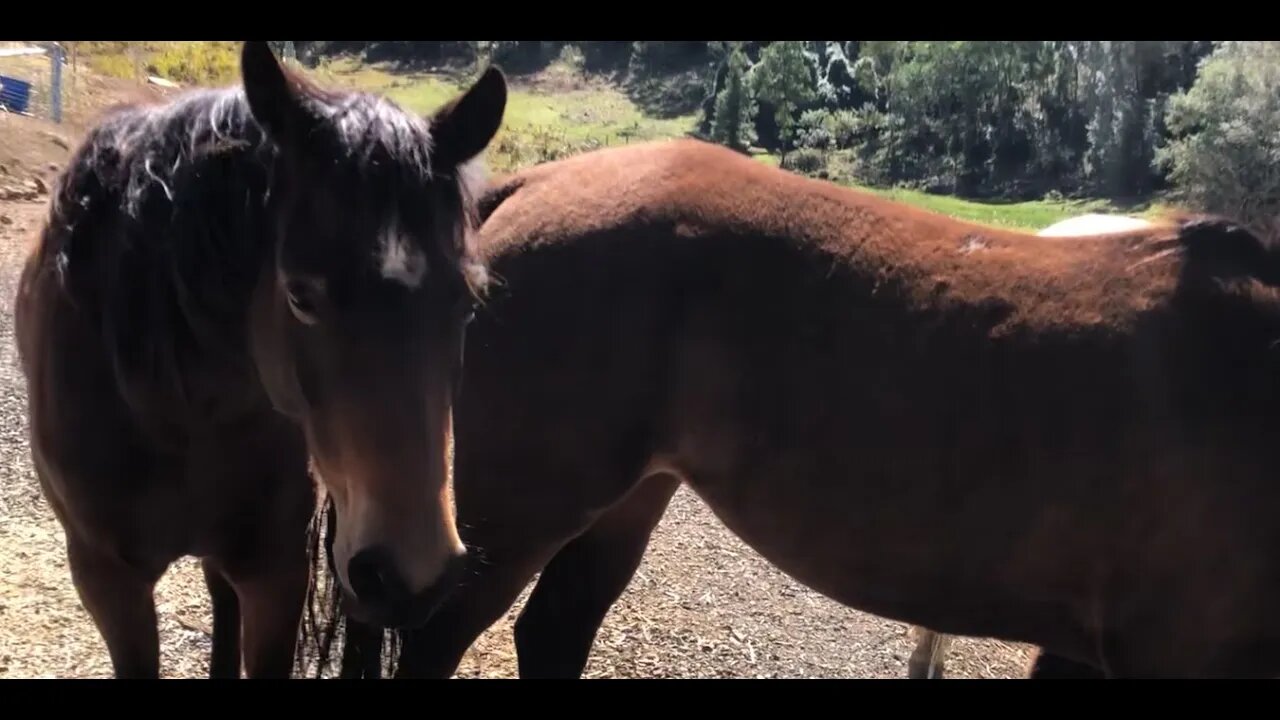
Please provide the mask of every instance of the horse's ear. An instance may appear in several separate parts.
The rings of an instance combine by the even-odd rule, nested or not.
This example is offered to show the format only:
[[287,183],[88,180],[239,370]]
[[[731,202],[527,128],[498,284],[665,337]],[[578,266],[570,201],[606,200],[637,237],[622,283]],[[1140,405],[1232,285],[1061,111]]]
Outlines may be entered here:
[[295,79],[289,76],[280,64],[266,42],[246,42],[242,48],[241,73],[249,108],[254,118],[276,142],[282,145],[290,145],[305,131],[310,115],[307,110],[302,92]]
[[507,85],[503,73],[495,66],[490,66],[466,92],[436,111],[431,118],[433,164],[455,167],[470,160],[482,152],[499,130],[503,119],[507,97]]

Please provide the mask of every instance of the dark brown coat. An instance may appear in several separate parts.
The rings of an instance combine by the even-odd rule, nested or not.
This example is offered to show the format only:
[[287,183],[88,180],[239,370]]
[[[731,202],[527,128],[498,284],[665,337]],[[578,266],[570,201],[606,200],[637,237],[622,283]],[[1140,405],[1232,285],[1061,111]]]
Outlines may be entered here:
[[1280,490],[1275,473],[1280,427],[1280,256],[1236,226],[1209,219],[1181,220],[1134,232],[1054,242],[947,218],[873,196],[773,169],[727,150],[689,140],[593,152],[519,173],[497,185],[486,199],[480,252],[497,284],[470,333],[461,405],[455,410],[457,501],[462,536],[479,558],[465,587],[404,650],[402,674],[447,674],[476,635],[503,613],[536,571],[544,573],[516,630],[523,674],[579,673],[599,621],[626,584],[678,480],[688,482],[735,534],[797,580],[851,607],[948,633],[1029,642],[1116,675],[1276,675],[1274,606],[1280,599]]

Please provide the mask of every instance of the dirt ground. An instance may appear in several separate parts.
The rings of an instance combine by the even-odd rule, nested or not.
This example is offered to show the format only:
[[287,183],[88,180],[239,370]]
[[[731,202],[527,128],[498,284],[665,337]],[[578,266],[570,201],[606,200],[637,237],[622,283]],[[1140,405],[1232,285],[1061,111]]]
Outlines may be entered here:
[[[911,646],[906,626],[845,608],[789,579],[736,538],[689,491],[680,491],[656,533],[641,568],[602,626],[585,674],[589,677],[620,678],[803,677],[904,678]],[[24,383],[14,348],[12,306],[21,260],[46,211],[47,191],[93,108],[86,106],[85,113],[62,126],[0,113],[0,678],[109,678],[111,670],[103,642],[77,598],[69,577],[62,532],[37,488],[27,448]],[[197,565],[189,559],[175,565],[157,588],[164,677],[199,678],[207,674],[211,621],[207,596]],[[961,638],[952,644],[947,661],[947,676],[966,678],[1024,677],[1030,649],[997,641]],[[524,601],[523,595],[503,619],[482,636],[468,653],[456,675],[461,678],[516,677],[511,625]],[[138,90],[125,88],[113,98],[110,83],[101,82],[100,107]]]

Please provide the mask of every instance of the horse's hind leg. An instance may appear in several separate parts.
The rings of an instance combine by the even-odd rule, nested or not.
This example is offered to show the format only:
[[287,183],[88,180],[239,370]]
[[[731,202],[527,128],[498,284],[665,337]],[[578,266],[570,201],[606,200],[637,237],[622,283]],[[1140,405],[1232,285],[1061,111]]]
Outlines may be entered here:
[[630,582],[644,555],[653,530],[660,521],[679,483],[679,479],[660,475],[640,483],[630,495],[610,510],[591,527],[560,550],[542,572],[530,598],[515,625],[515,639],[520,676],[524,678],[579,678],[584,670],[597,632],[607,613]]
[[205,580],[211,599],[213,621],[212,630],[212,648],[210,668],[210,678],[220,679],[239,678],[241,666],[241,650],[240,646],[241,624],[239,602],[234,589],[214,566],[206,559],[202,564]]
[[916,647],[908,660],[908,679],[941,679],[944,675],[945,656],[950,644],[950,636],[919,626],[915,626],[912,633],[916,638]]
[[153,588],[163,571],[143,571],[95,547],[67,532],[68,560],[75,587],[82,603],[94,621],[105,642],[117,678],[140,678],[151,679],[159,677],[159,641]]

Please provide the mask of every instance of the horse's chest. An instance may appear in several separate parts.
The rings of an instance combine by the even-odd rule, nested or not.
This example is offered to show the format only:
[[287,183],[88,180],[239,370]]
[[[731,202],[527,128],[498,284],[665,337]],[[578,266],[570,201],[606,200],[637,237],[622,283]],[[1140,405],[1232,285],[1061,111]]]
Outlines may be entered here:
[[51,502],[70,533],[134,566],[160,569],[192,547],[206,526],[208,512],[184,486],[180,478],[166,482],[154,477],[127,478],[60,473],[47,473],[45,479]]
[[276,482],[257,474],[212,464],[208,456],[188,456],[127,462],[115,467],[100,467],[102,472],[65,463],[55,466],[44,465],[43,480],[53,505],[72,533],[139,567],[162,567],[183,555],[208,556],[239,552],[240,547],[261,541],[260,518],[275,513],[278,508],[297,506],[301,510],[290,513],[300,530],[305,527],[310,488],[304,475],[292,483]]

